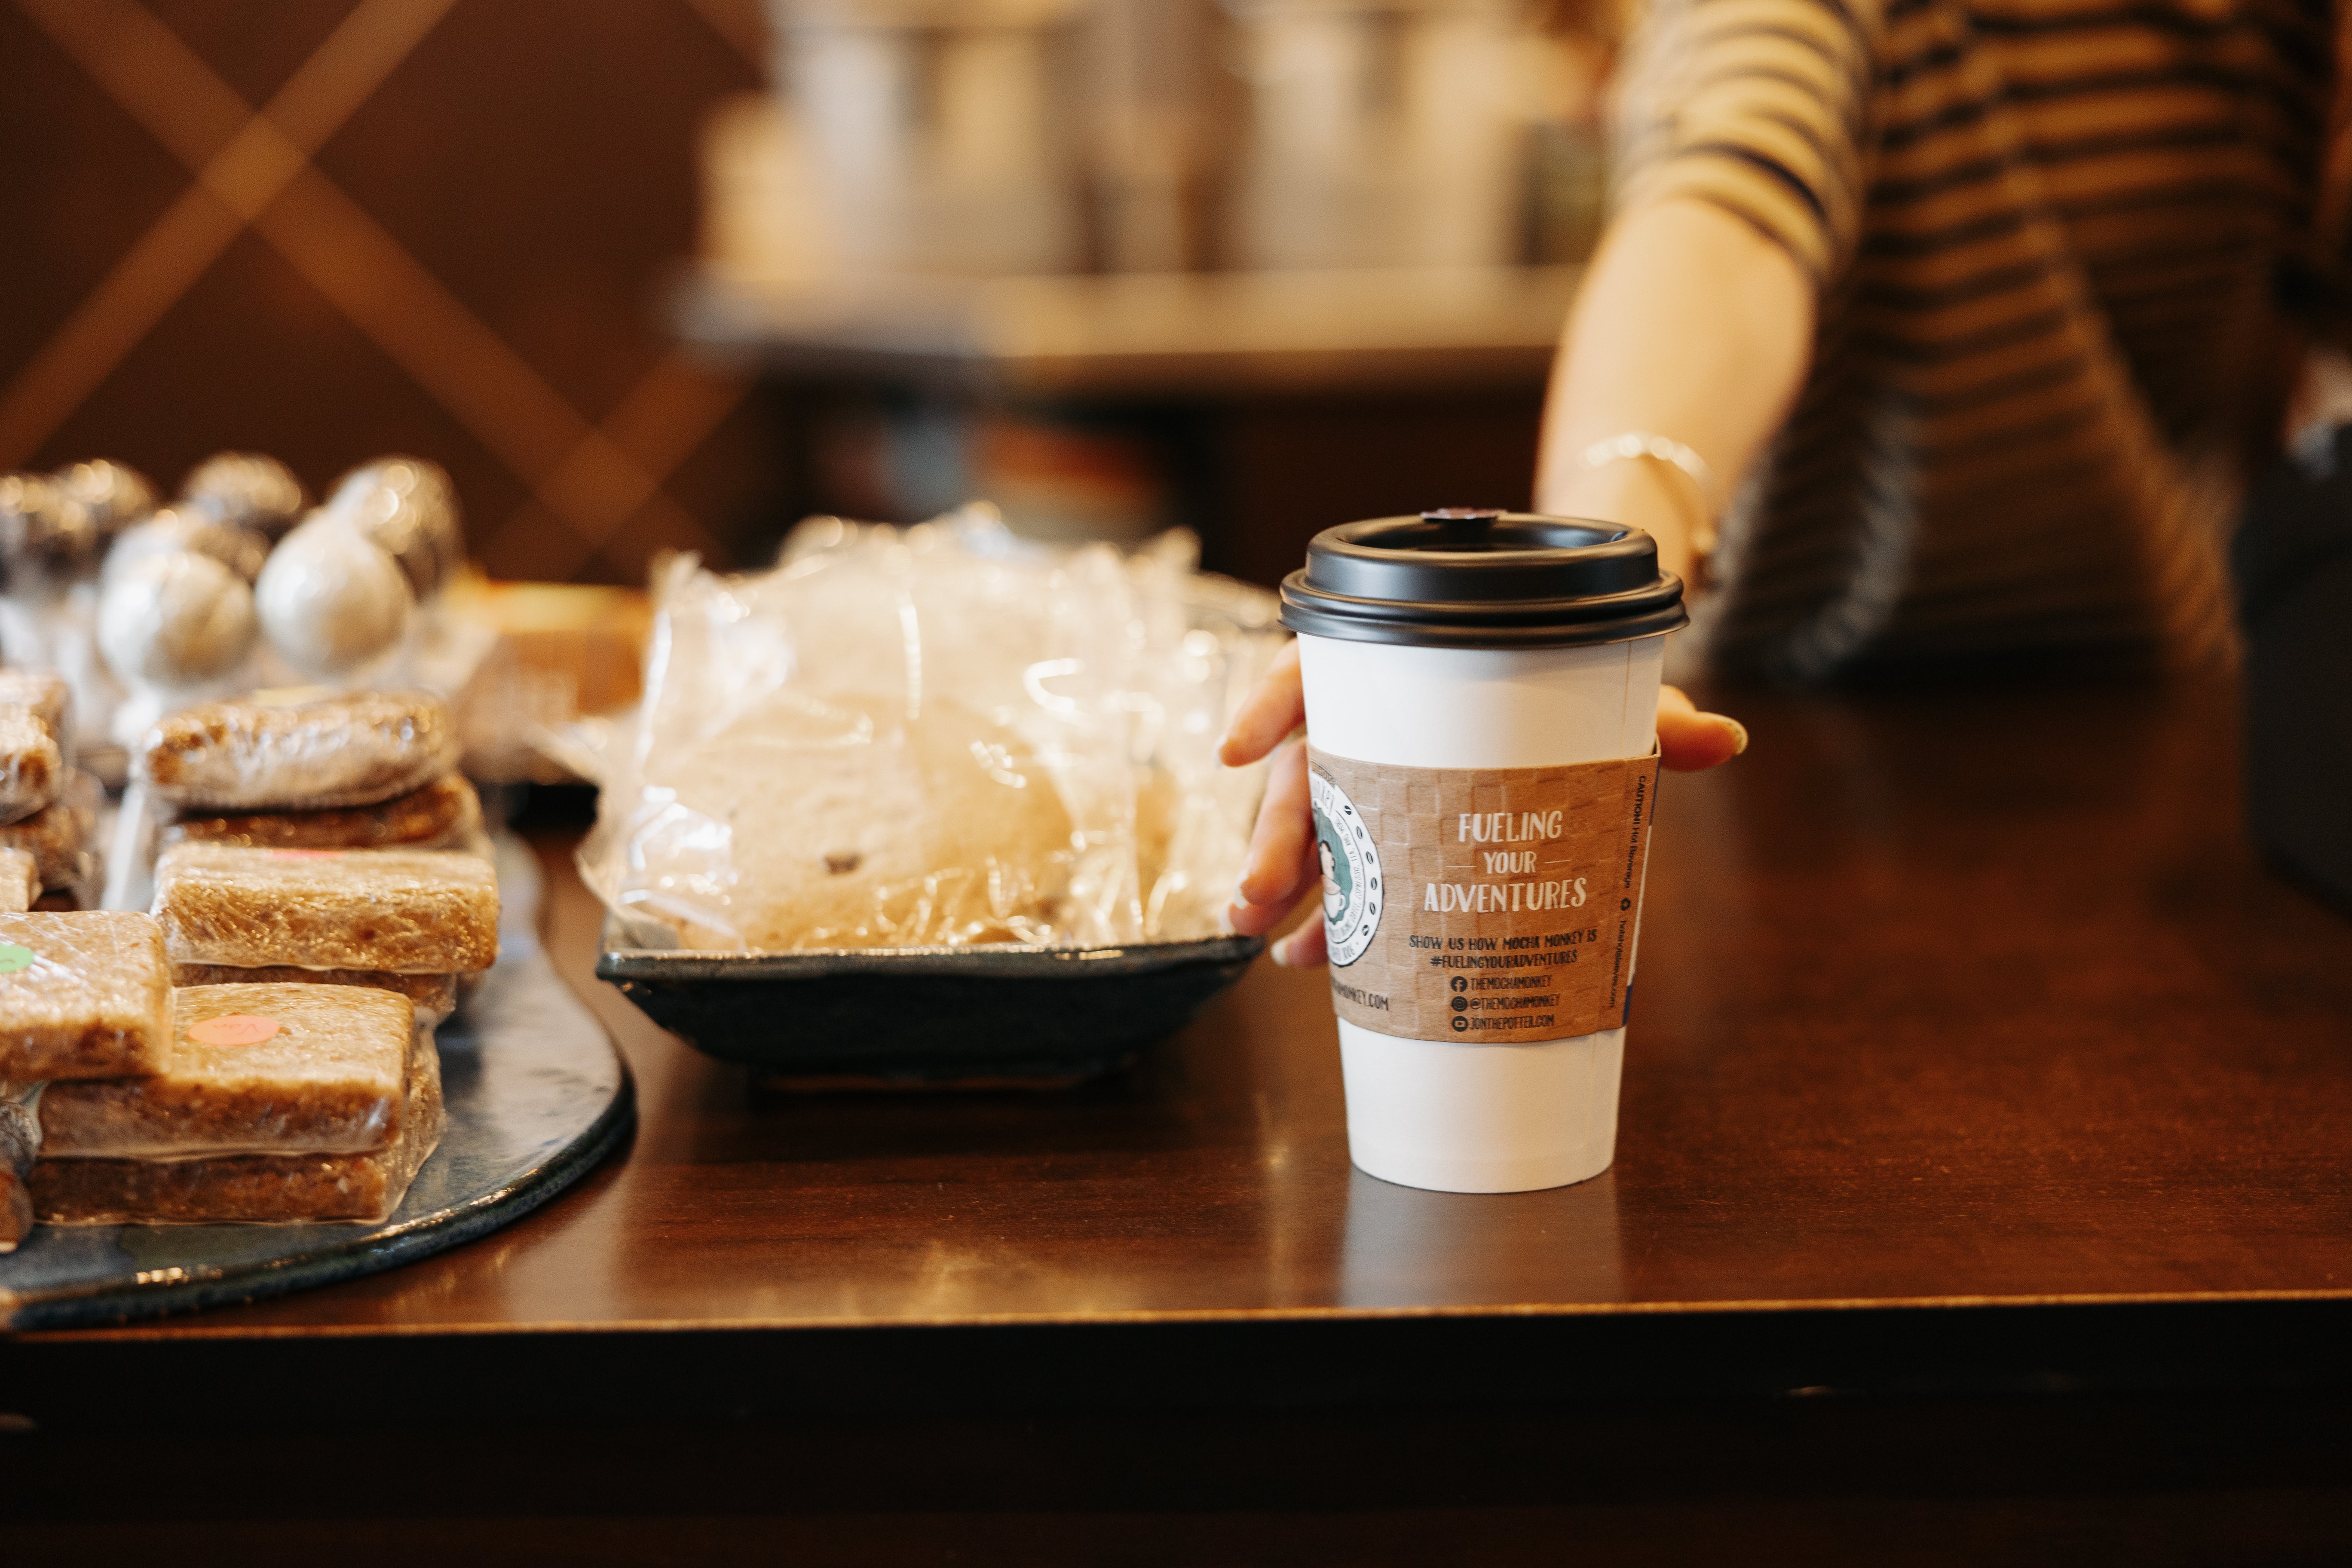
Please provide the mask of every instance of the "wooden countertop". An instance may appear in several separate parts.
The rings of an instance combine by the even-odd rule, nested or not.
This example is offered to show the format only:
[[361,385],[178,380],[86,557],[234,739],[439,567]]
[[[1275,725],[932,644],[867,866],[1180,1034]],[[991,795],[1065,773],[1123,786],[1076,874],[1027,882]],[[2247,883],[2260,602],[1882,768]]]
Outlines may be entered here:
[[1835,700],[1730,697],[1758,737],[1749,755],[1713,776],[1671,776],[1664,789],[1615,1168],[1579,1187],[1498,1197],[1426,1194],[1368,1179],[1347,1163],[1334,1033],[1321,977],[1263,964],[1129,1078],[1075,1093],[753,1099],[740,1071],[686,1050],[589,974],[599,913],[552,839],[550,949],[622,1042],[637,1079],[642,1121],[633,1146],[578,1190],[509,1230],[421,1265],[320,1291],[127,1330],[112,1337],[159,1342],[227,1336],[1313,1318],[1353,1314],[1614,1314],[1940,1304],[2352,1299],[2352,926],[2259,867],[2238,830],[2232,716],[2216,693],[2120,690]]
[[[576,1189],[505,1232],[387,1275],[250,1306],[111,1331],[0,1340],[0,1451],[57,1519],[112,1520],[126,1442],[173,1479],[142,1518],[204,1516],[250,1465],[300,1466],[319,1512],[372,1516],[383,1495],[342,1442],[358,1399],[383,1424],[369,1465],[404,1463],[402,1431],[429,1430],[448,1461],[424,1507],[447,1514],[947,1509],[1457,1506],[1612,1508],[1670,1484],[1717,1510],[1664,1535],[1704,1559],[1757,1539],[1724,1498],[1866,1492],[1892,1509],[1879,1549],[1769,1561],[1991,1560],[1919,1493],[2168,1497],[2132,1538],[2168,1563],[2189,1519],[2242,1519],[2247,1488],[2273,1489],[2265,1526],[2293,1544],[2352,1542],[2341,1398],[2352,1363],[2352,923],[2265,872],[2239,832],[2233,709],[2219,690],[2089,689],[1822,699],[1727,695],[1756,742],[1731,768],[1665,784],[1615,1168],[1577,1188],[1499,1197],[1425,1194],[1353,1173],[1346,1157],[1334,1034],[1320,976],[1259,968],[1129,1078],[1071,1094],[751,1100],[740,1072],[683,1049],[589,977],[597,915],[551,839],[551,949],[624,1044],[642,1098],[635,1142]],[[574,1522],[547,1538],[616,1562],[664,1537]],[[164,1392],[220,1436],[199,1454],[148,1422]],[[1338,1561],[1391,1561],[1370,1522]],[[335,1432],[316,1458],[289,1433]]]

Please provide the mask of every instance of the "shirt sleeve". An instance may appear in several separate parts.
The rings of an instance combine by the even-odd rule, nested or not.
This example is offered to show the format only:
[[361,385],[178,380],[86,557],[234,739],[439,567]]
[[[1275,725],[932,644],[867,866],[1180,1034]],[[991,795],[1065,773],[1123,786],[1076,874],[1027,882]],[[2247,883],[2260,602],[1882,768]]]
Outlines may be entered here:
[[1821,284],[1839,275],[1850,260],[1859,234],[1865,177],[1863,153],[1879,23],[1878,0],[1652,0],[1634,38],[1621,89],[1614,205],[1620,213],[1671,197],[1696,198],[1727,209],[1779,243]]

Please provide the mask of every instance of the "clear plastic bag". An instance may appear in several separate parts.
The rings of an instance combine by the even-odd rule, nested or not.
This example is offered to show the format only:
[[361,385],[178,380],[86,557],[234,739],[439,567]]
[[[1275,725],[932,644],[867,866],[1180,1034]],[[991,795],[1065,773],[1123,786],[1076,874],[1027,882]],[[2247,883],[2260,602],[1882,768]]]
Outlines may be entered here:
[[723,579],[676,560],[660,574],[644,704],[600,756],[600,824],[583,851],[583,871],[637,945],[733,952],[1013,943],[1043,947],[1181,940],[1215,935],[1242,860],[1263,771],[1220,768],[1214,751],[1233,709],[1281,645],[1272,595],[1198,573],[1191,535],[1169,534],[1130,556],[1102,546],[1053,550],[1015,540],[987,507],[906,531],[815,519],[794,531],[772,572]]
[[153,910],[173,962],[250,968],[288,965],[321,970],[376,970],[430,975],[488,969],[497,958],[499,902],[494,866],[460,850],[286,850],[184,843],[164,852],[156,865]]
[[175,805],[233,811],[372,805],[419,788],[456,768],[459,743],[447,708],[438,698],[422,693],[362,691],[338,694],[291,693],[285,701],[258,697],[208,703],[169,716],[149,730],[137,763],[138,775],[158,800]]
[[173,1047],[163,1071],[142,1078],[52,1084],[40,1108],[44,1158],[179,1159],[238,1154],[360,1153],[383,1150],[399,1137],[415,1017],[407,998],[389,991],[299,984],[231,984],[177,989],[173,994]]
[[0,915],[0,1079],[16,1081],[137,1076],[162,1070],[170,1052],[170,982],[161,928],[150,916],[137,912],[88,911]]
[[390,1217],[442,1136],[445,1122],[438,1056],[430,1030],[416,1029],[412,1037],[398,1136],[383,1149],[361,1153],[245,1155],[159,1161],[42,1158],[33,1167],[30,1184],[36,1217],[45,1225],[236,1223],[274,1224],[342,1221],[379,1223]]

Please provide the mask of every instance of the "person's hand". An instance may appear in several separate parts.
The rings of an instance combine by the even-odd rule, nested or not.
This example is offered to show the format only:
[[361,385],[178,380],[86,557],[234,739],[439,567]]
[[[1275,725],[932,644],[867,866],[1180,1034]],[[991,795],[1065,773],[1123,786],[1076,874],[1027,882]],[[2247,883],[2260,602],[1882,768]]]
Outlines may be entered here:
[[[1294,641],[1244,701],[1221,744],[1220,760],[1228,766],[1244,766],[1273,753],[1265,796],[1228,917],[1236,933],[1257,936],[1277,928],[1320,883],[1309,805],[1306,743],[1296,732],[1305,721],[1305,711],[1297,648]],[[1669,685],[1662,689],[1657,722],[1662,765],[1675,771],[1700,771],[1719,765],[1746,750],[1748,737],[1743,725],[1723,715],[1701,712],[1683,691]],[[1321,920],[1310,920],[1272,949],[1276,963],[1309,968],[1325,962],[1325,928]]]

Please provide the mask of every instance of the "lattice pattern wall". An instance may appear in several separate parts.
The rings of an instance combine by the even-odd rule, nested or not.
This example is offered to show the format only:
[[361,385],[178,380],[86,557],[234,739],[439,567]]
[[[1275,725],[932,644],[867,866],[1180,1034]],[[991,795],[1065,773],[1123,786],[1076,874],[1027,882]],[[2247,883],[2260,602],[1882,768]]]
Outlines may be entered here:
[[774,463],[740,381],[677,353],[659,327],[661,288],[695,243],[697,132],[714,100],[760,85],[765,35],[751,0],[0,0],[0,197],[10,231],[0,262],[0,468],[109,455],[137,464],[167,488],[207,452],[233,446],[277,452],[317,488],[367,455],[402,449],[445,463],[465,495],[475,551],[494,574],[636,582],[655,551],[687,547],[730,561]]

